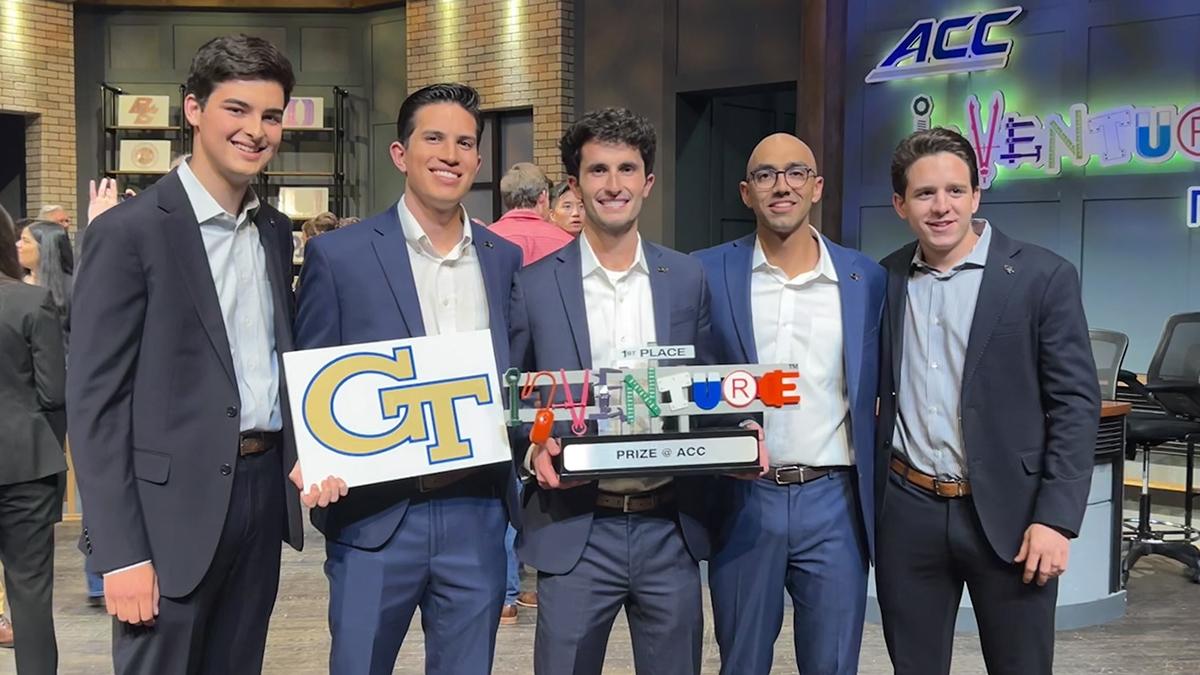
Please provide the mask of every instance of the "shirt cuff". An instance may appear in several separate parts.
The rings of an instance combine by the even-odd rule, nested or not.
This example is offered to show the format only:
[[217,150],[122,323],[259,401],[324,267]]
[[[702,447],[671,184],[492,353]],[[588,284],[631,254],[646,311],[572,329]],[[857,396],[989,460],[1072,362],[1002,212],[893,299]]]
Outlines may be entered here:
[[149,564],[153,561],[149,560],[146,560],[140,562],[107,572],[102,574],[103,577],[107,577],[110,575],[122,572],[138,567]]
[[534,444],[530,444],[524,457],[521,467],[524,478],[534,478],[535,473],[532,467],[532,457],[535,446]]

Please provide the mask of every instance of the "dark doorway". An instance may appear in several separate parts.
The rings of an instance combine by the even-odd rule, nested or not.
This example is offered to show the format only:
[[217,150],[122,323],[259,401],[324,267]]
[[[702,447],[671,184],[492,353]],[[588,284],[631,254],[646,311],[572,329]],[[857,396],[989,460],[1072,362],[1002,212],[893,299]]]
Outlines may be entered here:
[[26,118],[20,115],[0,113],[0,147],[5,149],[0,155],[0,204],[14,220],[24,217],[26,212],[26,179],[25,134]]
[[677,108],[676,247],[687,252],[726,242],[754,231],[754,216],[741,201],[737,184],[744,178],[746,162],[755,145],[765,136],[778,131],[796,132],[796,88],[794,82],[760,87],[732,89],[679,94]]

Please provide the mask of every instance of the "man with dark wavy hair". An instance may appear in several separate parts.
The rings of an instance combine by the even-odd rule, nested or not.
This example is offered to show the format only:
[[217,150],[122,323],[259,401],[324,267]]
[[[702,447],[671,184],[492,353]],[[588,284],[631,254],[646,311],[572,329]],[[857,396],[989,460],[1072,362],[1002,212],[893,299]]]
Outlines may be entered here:
[[[558,423],[553,437],[542,445],[514,444],[515,459],[523,465],[526,482],[517,551],[522,561],[539,570],[535,670],[539,675],[600,674],[613,621],[623,607],[628,615],[636,672],[659,675],[699,673],[703,630],[698,563],[711,549],[705,523],[704,478],[660,477],[574,482],[561,480],[552,460],[561,451],[556,439],[570,432],[568,423]],[[585,214],[581,237],[521,271],[513,288],[511,341],[514,366],[525,372],[591,369],[637,365],[620,359],[620,350],[649,344],[696,345],[700,362],[712,362],[701,353],[709,338],[709,297],[703,269],[697,259],[643,240],[639,232],[639,213],[654,184],[655,131],[646,119],[626,109],[611,108],[590,112],[569,128],[559,144],[571,186],[582,196]],[[653,430],[647,417],[634,423],[635,434]],[[590,430],[605,432],[609,420]]]
[[196,52],[187,80],[182,112],[194,130],[192,156],[136,198],[116,205],[98,216],[85,231],[71,330],[80,347],[70,354],[68,405],[71,446],[86,518],[81,545],[88,557],[87,568],[104,574],[105,607],[114,618],[113,670],[121,674],[260,673],[269,621],[279,582],[281,540],[299,548],[303,539],[298,498],[286,481],[296,453],[283,429],[287,416],[279,355],[292,349],[291,222],[258,198],[250,187],[280,146],[283,113],[294,82],[292,67],[281,51],[263,39],[239,35],[212,39]]

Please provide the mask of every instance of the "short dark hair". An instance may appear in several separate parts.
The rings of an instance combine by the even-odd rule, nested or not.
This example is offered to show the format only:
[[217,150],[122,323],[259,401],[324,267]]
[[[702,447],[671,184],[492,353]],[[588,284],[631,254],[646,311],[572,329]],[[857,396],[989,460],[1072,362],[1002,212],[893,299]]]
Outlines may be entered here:
[[422,88],[409,95],[400,106],[397,118],[397,138],[400,143],[406,145],[415,128],[415,117],[418,110],[428,105],[440,103],[453,103],[459,105],[472,115],[476,123],[476,144],[480,141],[483,130],[483,121],[480,109],[480,97],[477,91],[469,85],[457,83],[436,83]]
[[550,193],[550,203],[552,208],[554,208],[562,197],[570,190],[570,185],[568,181],[562,181],[554,185]]
[[930,129],[914,132],[899,143],[894,151],[891,164],[891,180],[894,193],[904,198],[907,188],[907,171],[915,162],[924,157],[944,152],[949,153],[960,158],[968,165],[972,190],[977,190],[979,186],[978,166],[975,152],[969,141],[958,132],[942,127],[935,127]]
[[202,108],[206,105],[208,98],[216,87],[223,82],[234,80],[269,81],[277,82],[283,88],[285,101],[290,100],[290,95],[295,84],[295,78],[292,66],[286,56],[276,47],[264,39],[243,34],[213,38],[200,47],[192,60],[186,83],[186,93],[194,96]]
[[594,140],[603,143],[623,144],[636,148],[640,152],[647,175],[652,174],[656,148],[656,136],[654,128],[648,119],[625,108],[609,107],[588,112],[568,128],[559,143],[563,164],[567,174],[578,179],[581,159],[581,148],[588,142]]

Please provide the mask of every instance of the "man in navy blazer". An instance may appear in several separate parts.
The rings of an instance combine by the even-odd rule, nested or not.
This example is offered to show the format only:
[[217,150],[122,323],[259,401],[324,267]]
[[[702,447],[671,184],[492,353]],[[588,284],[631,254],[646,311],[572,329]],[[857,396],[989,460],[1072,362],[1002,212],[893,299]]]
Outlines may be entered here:
[[[397,204],[378,215],[309,241],[299,288],[296,342],[301,349],[490,329],[499,372],[508,368],[508,307],[514,274],[521,264],[521,251],[514,245],[471,223],[460,201],[469,190],[481,162],[477,143],[482,129],[478,93],[463,84],[434,84],[411,94],[401,106],[391,154],[396,167],[406,175],[406,191]],[[425,640],[426,672],[444,675],[487,674],[491,669],[497,628],[505,590],[506,499],[515,503],[513,466],[509,463],[347,489],[335,476],[309,488],[318,495],[312,521],[326,535],[326,571],[330,584],[331,674],[390,674],[416,608],[420,608]]]
[[296,460],[291,437],[283,432],[288,416],[280,355],[292,349],[291,223],[257,196],[250,187],[280,146],[284,111],[295,79],[290,63],[276,47],[259,38],[239,35],[215,38],[199,48],[191,67],[182,108],[194,132],[191,157],[144,192],[100,215],[85,231],[71,323],[74,340],[66,381],[72,455],[87,519],[81,543],[89,568],[103,574],[106,607],[114,617],[113,661],[116,674],[260,673],[270,617],[279,583],[281,540],[300,548],[303,532],[300,502],[285,478]]
[[989,674],[1052,674],[1057,579],[1067,568],[1070,540],[1080,532],[1091,481],[1100,408],[1099,389],[1076,270],[1068,261],[1042,248],[1011,239],[984,220],[972,219],[980,200],[976,155],[970,143],[958,132],[937,128],[913,134],[899,143],[892,160],[893,205],[918,239],[882,260],[888,275],[888,299],[882,339],[879,434],[876,478],[879,501],[876,576],[885,639],[896,674],[931,675],[950,672],[955,620],[964,584],[969,590]]
[[[705,523],[703,478],[613,479],[581,483],[561,481],[550,459],[560,452],[555,437],[542,447],[514,441],[513,450],[527,477],[517,551],[522,561],[538,570],[539,608],[534,650],[535,672],[544,675],[601,673],[611,624],[623,606],[629,621],[637,673],[699,673],[703,626],[698,561],[708,556],[710,545]],[[514,366],[525,372],[622,367],[617,351],[653,342],[664,345],[696,345],[699,353],[707,342],[709,302],[703,271],[695,258],[643,241],[637,229],[641,205],[653,186],[654,130],[647,120],[625,109],[610,108],[587,113],[566,132],[560,146],[571,186],[580,193],[585,211],[583,234],[576,241],[521,271],[513,290],[511,340]],[[554,437],[569,435],[569,423],[559,423]]]
[[834,244],[810,226],[811,207],[821,199],[823,184],[812,150],[795,136],[781,133],[768,136],[754,149],[739,187],[744,203],[756,213],[756,233],[694,254],[703,262],[712,290],[712,325],[719,363],[796,363],[800,374],[798,408],[764,413],[764,430],[770,470],[756,482],[721,478],[713,513],[716,537],[708,575],[723,673],[769,673],[783,617],[785,588],[793,600],[795,653],[800,673],[856,674],[865,608],[868,563],[874,542],[873,454],[879,327],[886,282],[882,268],[862,254]]

